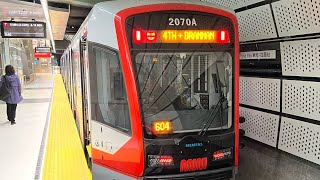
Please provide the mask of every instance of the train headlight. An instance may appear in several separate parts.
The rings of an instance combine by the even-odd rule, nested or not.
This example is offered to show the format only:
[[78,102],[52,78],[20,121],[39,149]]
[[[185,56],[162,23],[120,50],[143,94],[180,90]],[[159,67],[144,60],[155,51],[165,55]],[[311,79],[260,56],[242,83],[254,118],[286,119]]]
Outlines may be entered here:
[[232,157],[233,152],[232,154],[233,149],[231,148],[227,148],[229,149],[225,149],[217,151],[213,153],[212,158],[213,161],[217,161],[221,160],[233,158]]
[[170,166],[174,165],[174,161],[172,156],[166,155],[148,155],[149,167],[157,167],[166,166]]

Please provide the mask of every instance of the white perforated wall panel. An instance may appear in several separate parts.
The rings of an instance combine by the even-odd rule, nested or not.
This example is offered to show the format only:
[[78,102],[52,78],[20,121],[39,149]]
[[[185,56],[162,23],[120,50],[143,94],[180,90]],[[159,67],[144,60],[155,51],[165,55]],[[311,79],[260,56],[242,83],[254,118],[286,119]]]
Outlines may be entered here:
[[282,71],[283,75],[290,76],[297,76],[316,77],[320,77],[320,39],[314,39],[312,40],[295,41],[287,42],[282,42],[281,45],[281,51]]
[[260,2],[265,1],[263,0],[203,0],[207,2],[212,2],[222,6],[224,6],[228,7],[232,9],[236,9],[244,7],[250,5]]
[[280,37],[307,34],[312,33],[316,33],[320,32],[320,0],[283,0],[272,3],[272,5],[276,21],[276,23],[279,33],[278,31]]
[[291,80],[284,80],[283,83],[283,93],[282,98],[283,96],[282,105],[283,109],[281,110],[285,113],[294,115],[302,117],[310,118],[316,120],[320,120],[320,83],[318,82],[297,81]]
[[260,6],[256,8],[251,9],[237,13],[237,15],[239,23],[239,29],[240,41],[247,41],[265,39],[273,38],[277,37],[275,26],[271,12],[271,8],[268,4],[266,5]]
[[257,107],[275,111],[280,111],[280,80],[278,79],[259,78],[245,77],[240,77],[240,103],[243,104]]
[[303,158],[318,164],[320,164],[320,126],[313,124],[287,118],[282,118],[278,148],[282,150],[295,155]]
[[279,116],[263,112],[250,109],[242,107],[240,107],[240,115],[241,117],[245,117],[246,121],[240,125],[240,128],[245,130],[245,136],[249,137],[256,140],[274,147],[276,147],[277,138],[279,121]]

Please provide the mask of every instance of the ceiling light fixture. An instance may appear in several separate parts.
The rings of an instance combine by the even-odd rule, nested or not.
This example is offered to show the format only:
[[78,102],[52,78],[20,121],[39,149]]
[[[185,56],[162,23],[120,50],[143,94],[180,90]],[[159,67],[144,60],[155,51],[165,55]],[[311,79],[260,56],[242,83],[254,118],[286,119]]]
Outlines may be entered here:
[[51,40],[51,42],[54,54],[56,52],[55,48],[55,44],[53,36],[52,28],[50,19],[48,5],[47,0],[41,0],[41,3],[45,16],[49,31]]

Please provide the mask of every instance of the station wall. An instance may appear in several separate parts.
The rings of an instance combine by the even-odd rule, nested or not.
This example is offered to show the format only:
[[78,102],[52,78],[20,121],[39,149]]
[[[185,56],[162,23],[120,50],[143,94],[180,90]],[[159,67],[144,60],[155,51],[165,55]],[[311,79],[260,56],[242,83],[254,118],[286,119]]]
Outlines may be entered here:
[[6,74],[5,73],[5,67],[6,65],[10,65],[14,66],[15,69],[21,80],[21,82],[24,78],[24,75],[29,78],[30,74],[33,73],[33,68],[31,62],[33,62],[34,58],[33,53],[33,47],[32,40],[23,39],[17,39],[1,38],[0,36],[0,75]]
[[240,115],[246,118],[246,122],[240,125],[246,132],[246,136],[312,162],[320,165],[320,1],[316,0],[208,0],[208,1],[232,8],[236,11],[239,23],[239,27],[241,46],[240,75]]

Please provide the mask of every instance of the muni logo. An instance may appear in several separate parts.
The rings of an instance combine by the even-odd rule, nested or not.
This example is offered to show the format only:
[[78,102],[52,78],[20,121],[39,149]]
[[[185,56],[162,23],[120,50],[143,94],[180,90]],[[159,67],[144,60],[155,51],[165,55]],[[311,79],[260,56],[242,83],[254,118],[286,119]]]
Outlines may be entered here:
[[185,144],[186,149],[187,148],[198,147],[202,147],[203,145],[203,143],[192,143],[188,144]]
[[180,163],[180,172],[185,172],[194,171],[203,170],[207,169],[208,164],[207,159],[207,157],[203,158],[191,159],[185,160],[181,160]]

